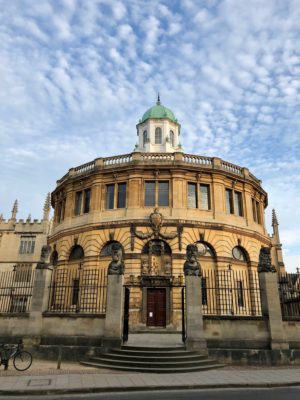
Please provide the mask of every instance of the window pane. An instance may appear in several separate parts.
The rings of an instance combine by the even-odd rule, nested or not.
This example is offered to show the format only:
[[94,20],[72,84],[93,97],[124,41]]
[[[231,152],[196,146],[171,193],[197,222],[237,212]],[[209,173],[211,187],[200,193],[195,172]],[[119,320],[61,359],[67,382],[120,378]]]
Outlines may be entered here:
[[169,206],[169,182],[159,182],[158,191],[158,205],[161,206]]
[[170,141],[173,148],[174,146],[174,133],[171,129],[170,134]]
[[197,208],[197,187],[195,183],[188,183],[188,208]]
[[106,208],[109,209],[113,209],[114,207],[114,184],[110,184],[112,185],[107,185],[107,189],[106,204]]
[[256,207],[257,217],[257,221],[260,225],[261,224],[261,220],[260,207],[260,203],[258,202],[256,202]]
[[35,247],[35,242],[34,239],[31,243],[31,252],[33,255]]
[[205,210],[209,210],[210,208],[210,196],[209,185],[200,184],[200,208]]
[[118,184],[118,193],[117,204],[117,208],[125,208],[126,206],[126,183],[122,183]]
[[145,186],[145,206],[155,206],[155,182],[153,181],[146,181]]
[[143,145],[144,147],[147,141],[147,132],[146,129],[143,133]]
[[90,201],[91,193],[91,189],[87,189],[83,192],[85,193],[84,202],[84,213],[88,213],[90,210]]
[[75,215],[80,215],[81,211],[82,196],[82,192],[76,192],[75,203]]
[[253,219],[256,223],[257,222],[257,218],[256,207],[256,203],[254,199],[252,199],[252,203]]
[[20,243],[19,254],[23,254],[23,251],[24,243],[22,240]]
[[161,128],[157,127],[155,130],[155,144],[161,144],[162,142],[162,133]]
[[243,216],[242,198],[242,193],[238,192],[235,192],[235,214],[237,214],[239,216]]
[[227,213],[231,213],[232,215],[233,211],[233,201],[232,190],[230,189],[226,189],[226,211]]

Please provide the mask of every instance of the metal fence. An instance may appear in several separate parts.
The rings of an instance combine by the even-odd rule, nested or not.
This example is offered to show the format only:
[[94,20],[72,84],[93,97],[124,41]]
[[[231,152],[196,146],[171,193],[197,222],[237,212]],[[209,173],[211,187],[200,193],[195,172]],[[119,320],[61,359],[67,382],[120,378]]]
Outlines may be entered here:
[[285,317],[300,318],[300,273],[285,273],[279,275],[279,292],[282,314],[282,316]]
[[106,271],[99,269],[85,269],[81,268],[77,269],[69,269],[57,269],[53,271],[50,287],[48,310],[49,312],[58,313],[105,313],[106,307],[107,278]]
[[28,313],[30,309],[33,288],[34,276],[34,270],[30,267],[22,267],[16,266],[13,271],[4,271],[0,272],[0,313]]
[[262,316],[259,281],[257,272],[251,271],[242,271],[229,269],[219,271],[209,270],[204,270],[202,278],[202,309],[204,315],[229,316]]

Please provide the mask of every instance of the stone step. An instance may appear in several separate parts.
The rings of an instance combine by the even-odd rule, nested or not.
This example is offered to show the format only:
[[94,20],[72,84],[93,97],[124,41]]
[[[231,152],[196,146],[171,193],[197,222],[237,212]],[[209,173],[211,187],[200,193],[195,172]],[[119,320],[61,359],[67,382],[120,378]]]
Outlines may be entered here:
[[[203,359],[204,360],[208,358],[203,355],[193,354],[187,353],[183,353],[179,355],[172,356],[165,354],[163,355],[159,354],[155,354],[149,353],[146,358],[148,362],[164,361],[172,359],[186,361],[190,361]],[[140,353],[127,355],[129,354],[115,353],[110,352],[108,353],[104,353],[99,356],[103,359],[106,359],[134,361],[145,361],[145,355]],[[97,357],[93,357],[93,359],[99,358],[98,355]]]
[[93,363],[98,363],[103,365],[104,364],[109,366],[126,367],[131,367],[146,368],[150,370],[176,368],[196,367],[201,366],[212,366],[217,364],[216,360],[205,359],[183,360],[182,358],[174,360],[165,360],[163,361],[159,360],[154,362],[147,359],[141,360],[126,360],[120,359],[116,360],[116,359],[97,357],[92,357],[89,361]]
[[136,356],[145,357],[161,357],[174,358],[183,356],[188,355],[192,355],[203,356],[196,352],[187,352],[186,350],[176,351],[153,351],[133,350],[111,350],[109,351],[111,354],[120,355]]
[[177,367],[167,368],[160,368],[152,369],[145,367],[131,367],[117,366],[113,366],[106,364],[95,363],[86,361],[82,361],[81,364],[91,367],[97,368],[117,370],[125,371],[129,372],[158,373],[187,373],[192,372],[203,371],[213,369],[222,368],[227,365],[219,364],[200,366],[188,367],[183,367],[175,368]]

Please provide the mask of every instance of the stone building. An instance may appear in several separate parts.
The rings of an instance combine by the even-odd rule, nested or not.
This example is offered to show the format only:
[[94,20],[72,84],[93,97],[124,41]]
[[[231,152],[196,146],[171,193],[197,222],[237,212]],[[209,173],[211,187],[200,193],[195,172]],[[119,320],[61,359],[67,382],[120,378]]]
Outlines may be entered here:
[[26,220],[21,219],[17,219],[18,205],[18,200],[15,201],[12,210],[11,217],[6,221],[1,213],[0,220],[0,271],[10,271],[14,268],[18,269],[23,268],[35,268],[36,264],[39,260],[42,246],[47,244],[47,238],[50,232],[50,225],[49,216],[51,208],[50,199],[50,192],[46,198],[43,210],[43,216],[42,220],[32,219],[30,213]]
[[[57,356],[59,346],[64,346],[64,354],[72,359],[93,354],[98,356],[91,365],[99,364],[99,355],[112,347],[120,348],[121,344],[150,344],[158,340],[160,344],[183,346],[182,351],[194,350],[226,362],[255,364],[300,362],[300,274],[285,274],[277,217],[273,210],[273,234],[267,234],[264,215],[268,200],[260,181],[249,170],[218,158],[184,153],[180,142],[180,125],[172,111],[163,106],[158,98],[157,104],[146,111],[137,125],[138,142],[133,153],[97,159],[70,170],[60,179],[51,195],[54,217],[47,244],[45,239],[49,229],[50,200],[46,200],[43,222],[16,221],[17,204],[14,208],[11,219],[0,223],[2,242],[0,246],[2,269],[7,268],[0,275],[0,342],[7,342],[22,338],[26,345],[42,354]],[[20,263],[37,264],[28,276],[10,269]],[[103,354],[100,365],[121,368],[115,357]],[[146,360],[143,371],[156,367]],[[174,361],[158,365],[165,368]],[[36,242],[32,255],[32,243],[35,238]]]
[[[264,211],[269,201],[260,181],[248,169],[214,157],[185,154],[180,143],[180,125],[172,111],[162,105],[159,98],[157,103],[143,114],[137,125],[138,142],[133,153],[98,159],[72,169],[57,182],[57,186],[51,196],[54,213],[53,229],[48,242],[52,249],[51,259],[55,269],[54,287],[68,280],[69,295],[53,290],[50,311],[54,312],[67,311],[80,313],[105,308],[105,296],[96,296],[96,289],[88,296],[79,287],[81,282],[92,279],[89,274],[96,274],[94,278],[101,286],[100,280],[105,278],[111,257],[111,247],[115,242],[121,245],[124,263],[124,285],[127,289],[127,302],[129,318],[128,327],[130,333],[150,330],[156,327],[170,332],[182,330],[182,288],[184,284],[183,266],[188,244],[196,244],[198,251],[198,258],[202,271],[202,302],[204,314],[243,315],[261,315],[260,302],[258,298],[258,285],[257,269],[261,247],[272,247],[272,263],[278,273],[284,271],[276,215],[272,215],[274,234],[271,238],[266,231]],[[217,296],[214,291],[217,287],[224,287]]]

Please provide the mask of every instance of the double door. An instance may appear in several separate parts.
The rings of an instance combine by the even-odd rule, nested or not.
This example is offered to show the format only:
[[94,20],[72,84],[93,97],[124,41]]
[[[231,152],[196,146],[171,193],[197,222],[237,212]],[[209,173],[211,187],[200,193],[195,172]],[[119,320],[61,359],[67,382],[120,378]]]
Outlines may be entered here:
[[147,288],[147,326],[151,326],[164,327],[166,326],[166,288]]

